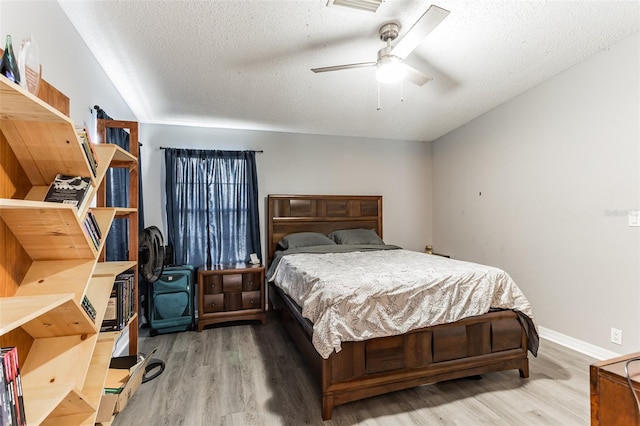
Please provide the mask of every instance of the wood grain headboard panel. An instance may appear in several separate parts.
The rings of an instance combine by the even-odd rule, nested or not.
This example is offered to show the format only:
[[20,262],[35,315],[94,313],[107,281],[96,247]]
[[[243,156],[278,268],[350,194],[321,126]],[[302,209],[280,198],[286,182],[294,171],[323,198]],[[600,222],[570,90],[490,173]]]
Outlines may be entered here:
[[286,235],[298,232],[318,232],[326,235],[335,230],[360,228],[374,229],[382,239],[382,197],[367,195],[358,196],[336,195],[268,195],[267,220],[267,252],[268,266],[270,264],[278,242]]

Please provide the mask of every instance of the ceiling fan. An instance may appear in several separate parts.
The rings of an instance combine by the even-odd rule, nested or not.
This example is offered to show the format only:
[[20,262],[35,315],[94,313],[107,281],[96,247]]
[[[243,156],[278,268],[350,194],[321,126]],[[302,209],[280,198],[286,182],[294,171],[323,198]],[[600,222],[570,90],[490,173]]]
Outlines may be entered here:
[[398,37],[399,25],[394,22],[386,23],[379,28],[379,38],[388,44],[377,52],[377,61],[316,68],[310,69],[315,73],[325,72],[364,67],[377,67],[376,75],[379,82],[388,83],[397,82],[404,78],[419,86],[423,85],[433,78],[418,70],[403,63],[403,59],[407,57],[424,39],[438,25],[447,17],[450,12],[432,4],[398,43],[394,47],[390,44]]

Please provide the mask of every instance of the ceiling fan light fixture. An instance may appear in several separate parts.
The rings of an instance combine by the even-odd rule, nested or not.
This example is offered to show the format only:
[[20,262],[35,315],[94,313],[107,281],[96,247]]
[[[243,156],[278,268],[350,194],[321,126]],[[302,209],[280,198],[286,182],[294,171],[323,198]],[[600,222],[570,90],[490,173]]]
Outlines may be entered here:
[[375,13],[384,0],[328,0],[327,6],[332,6],[332,5],[348,7],[354,9],[362,10],[371,12]]
[[403,79],[405,75],[405,68],[400,59],[394,56],[388,56],[390,57],[383,58],[378,61],[376,75],[377,80],[381,83],[396,83]]

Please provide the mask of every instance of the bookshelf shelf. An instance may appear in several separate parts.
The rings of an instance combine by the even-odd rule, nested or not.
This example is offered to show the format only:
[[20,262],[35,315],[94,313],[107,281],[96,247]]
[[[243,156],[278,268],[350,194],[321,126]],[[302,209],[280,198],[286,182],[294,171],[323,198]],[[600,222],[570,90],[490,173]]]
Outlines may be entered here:
[[[97,333],[89,336],[83,335],[69,336],[35,340],[32,348],[22,368],[22,377],[23,393],[26,399],[25,406],[29,423],[40,424],[42,418],[55,417],[54,412],[59,409],[68,410],[69,401],[73,402],[72,406],[77,407],[72,414],[89,411],[97,409],[88,404],[81,387],[84,382],[90,367],[93,353],[97,340]],[[82,399],[82,408],[77,408]]]
[[91,360],[91,366],[83,387],[83,392],[87,397],[87,401],[93,406],[98,407],[100,402],[100,397],[103,391],[107,375],[107,372],[111,358],[112,349],[115,343],[115,339],[106,338],[100,334]]
[[49,185],[58,173],[76,176],[91,176],[88,161],[83,152],[72,121],[68,117],[10,81],[5,76],[0,76],[0,97],[2,101],[0,108],[0,129],[4,135],[32,185],[37,186]]
[[73,294],[53,294],[36,296],[0,298],[0,311],[2,314],[0,317],[0,334],[4,334],[17,328],[22,327],[28,329],[34,329],[34,331],[29,333],[32,337],[46,337],[37,331],[48,323],[46,317],[60,309],[66,309],[67,304],[73,301]]
[[95,265],[95,260],[91,259],[82,259],[78,260],[48,261],[35,261],[32,263],[15,295],[16,296],[35,296],[47,294],[68,293],[73,293],[75,302],[80,303],[85,292],[86,285],[89,277]]
[[135,267],[138,263],[134,261],[119,261],[117,262],[99,262],[96,266],[93,273],[93,277],[108,276],[115,278],[115,276],[130,269]]
[[96,251],[88,237],[83,230],[81,221],[74,206],[57,203],[52,203],[33,201],[0,199],[0,216],[11,230],[31,259],[36,260],[93,259],[96,255]]
[[[49,424],[49,419],[54,418],[50,414],[59,406],[64,403],[67,398],[77,399],[78,392],[76,392],[70,384],[61,384],[44,388],[40,387],[36,387],[30,388],[26,386],[23,380],[23,391],[29,392],[31,404],[25,405],[26,417],[30,424],[42,424],[44,423]],[[90,409],[90,405],[86,404],[87,409]]]
[[[4,243],[0,267],[0,346],[16,346],[18,350],[26,415],[29,425],[61,425],[94,424],[116,336],[99,333],[116,275],[137,266],[137,257],[122,262],[100,262],[107,236],[115,217],[126,217],[136,222],[132,229],[137,237],[137,149],[135,155],[114,145],[102,144],[94,146],[98,164],[94,174],[72,119],[56,108],[68,113],[68,98],[42,80],[38,96],[55,103],[55,108],[0,75],[0,240]],[[124,207],[91,207],[100,204],[105,189],[101,186],[109,168],[127,168],[135,174],[135,201]],[[58,174],[91,177],[91,186],[86,196],[87,202],[78,210],[74,206],[44,201],[50,185]],[[130,351],[137,351],[137,319],[131,325],[129,340]],[[96,223],[102,233],[100,241],[88,234],[87,229],[95,230]],[[90,209],[96,221],[87,223]]]
[[122,218],[127,217],[130,215],[137,213],[137,209],[127,208],[117,208],[116,211],[116,218]]

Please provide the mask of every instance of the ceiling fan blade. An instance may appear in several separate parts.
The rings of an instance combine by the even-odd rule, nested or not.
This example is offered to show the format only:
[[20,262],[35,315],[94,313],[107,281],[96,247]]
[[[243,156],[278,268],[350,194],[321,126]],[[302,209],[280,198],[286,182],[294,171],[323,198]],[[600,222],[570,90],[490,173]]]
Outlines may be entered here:
[[365,63],[360,63],[344,65],[333,66],[310,69],[315,73],[334,71],[347,69],[376,66],[376,62],[367,62]]
[[404,59],[420,44],[429,33],[447,17],[450,12],[432,4],[421,17],[405,35],[393,48],[390,53]]
[[405,79],[419,86],[422,86],[427,83],[433,80],[433,78],[410,66],[404,64],[405,68]]

